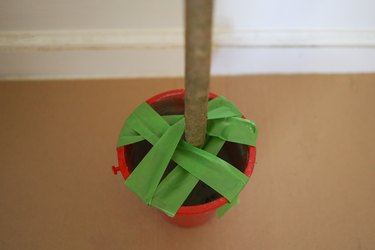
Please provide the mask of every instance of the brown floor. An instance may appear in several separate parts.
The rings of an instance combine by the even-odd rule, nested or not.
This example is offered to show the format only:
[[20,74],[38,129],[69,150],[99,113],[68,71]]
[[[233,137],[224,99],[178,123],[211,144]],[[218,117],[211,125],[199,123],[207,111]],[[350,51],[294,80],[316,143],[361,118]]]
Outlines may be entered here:
[[259,128],[257,163],[249,184],[240,195],[241,203],[224,216],[196,229],[179,229],[164,222],[156,211],[144,205],[125,187],[120,176],[113,176],[110,167],[116,163],[115,147],[118,134],[124,120],[139,103],[158,92],[182,87],[182,79],[117,80],[1,83],[0,91],[0,249],[375,249],[375,74],[362,75],[329,75],[220,77],[213,79],[212,90],[227,97],[241,109],[247,117],[255,121]]

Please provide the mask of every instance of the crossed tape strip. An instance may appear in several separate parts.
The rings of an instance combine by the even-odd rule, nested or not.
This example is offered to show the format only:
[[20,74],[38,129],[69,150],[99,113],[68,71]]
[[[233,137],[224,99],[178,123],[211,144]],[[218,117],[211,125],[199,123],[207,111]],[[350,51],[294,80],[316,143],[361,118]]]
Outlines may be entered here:
[[[117,147],[123,146],[144,140],[150,142],[153,146],[124,183],[145,203],[163,211],[170,216],[174,216],[200,179],[205,183],[226,198],[230,202],[217,210],[220,217],[233,206],[239,202],[238,195],[244,187],[248,181],[248,177],[233,166],[216,156],[226,141],[255,146],[258,132],[255,124],[248,120],[241,118],[242,114],[235,106],[223,97],[217,97],[208,103],[208,113],[207,142],[203,149],[199,149],[185,142],[182,138],[185,127],[185,121],[183,115],[177,115],[161,116],[146,103],[143,103],[133,111],[126,121],[122,129],[118,140]],[[170,160],[176,161],[177,166],[161,181],[163,175]]]

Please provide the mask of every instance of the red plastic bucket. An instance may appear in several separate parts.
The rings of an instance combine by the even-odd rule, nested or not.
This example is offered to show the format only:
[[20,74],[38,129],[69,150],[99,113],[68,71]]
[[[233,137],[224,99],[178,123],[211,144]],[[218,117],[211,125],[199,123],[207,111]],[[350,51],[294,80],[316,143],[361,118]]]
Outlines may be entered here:
[[[181,206],[174,217],[170,217],[163,213],[162,214],[164,219],[173,224],[183,227],[192,227],[200,225],[210,220],[214,214],[215,210],[228,202],[224,197],[220,197],[212,201],[203,204],[190,206]],[[181,108],[183,111],[184,101],[184,91],[182,88],[177,90],[173,90],[161,93],[152,97],[146,101],[149,104],[157,111],[162,114],[166,112],[173,113],[181,113]],[[117,147],[118,167],[112,167],[113,173],[116,174],[119,170],[125,180],[126,180],[130,174],[132,167],[129,167],[129,160],[132,161],[132,155],[127,156],[127,150],[131,151],[131,145]],[[250,177],[253,171],[256,155],[256,148],[252,146],[247,146],[246,154],[246,158],[242,159],[245,165],[243,170],[244,174]],[[213,93],[209,93],[209,98],[213,99],[217,97],[217,95]]]

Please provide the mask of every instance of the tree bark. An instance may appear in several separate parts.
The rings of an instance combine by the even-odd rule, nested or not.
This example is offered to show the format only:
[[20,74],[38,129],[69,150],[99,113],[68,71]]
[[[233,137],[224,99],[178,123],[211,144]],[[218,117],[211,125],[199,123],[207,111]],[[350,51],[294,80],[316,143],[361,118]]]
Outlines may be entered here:
[[208,97],[210,74],[211,47],[213,0],[185,0],[185,119],[186,123],[185,136],[187,142],[197,147],[202,147],[205,142],[207,122],[207,113]]

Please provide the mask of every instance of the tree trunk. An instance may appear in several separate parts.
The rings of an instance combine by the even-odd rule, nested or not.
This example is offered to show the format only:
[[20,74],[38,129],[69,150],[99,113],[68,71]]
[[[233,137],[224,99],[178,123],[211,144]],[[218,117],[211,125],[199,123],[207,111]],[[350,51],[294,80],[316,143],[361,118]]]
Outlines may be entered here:
[[210,73],[212,18],[213,0],[185,0],[185,92],[185,118],[186,122],[185,137],[187,142],[197,147],[202,147],[205,141],[207,122],[207,113],[208,97]]

